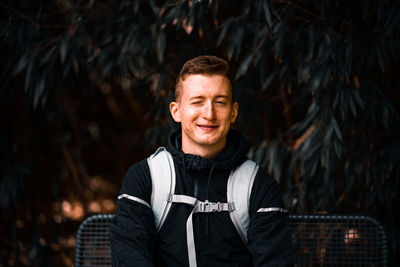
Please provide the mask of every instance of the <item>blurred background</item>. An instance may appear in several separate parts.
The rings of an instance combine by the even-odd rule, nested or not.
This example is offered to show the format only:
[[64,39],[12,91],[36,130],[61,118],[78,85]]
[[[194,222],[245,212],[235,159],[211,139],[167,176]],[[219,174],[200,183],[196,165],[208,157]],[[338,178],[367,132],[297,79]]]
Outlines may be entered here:
[[14,1],[0,0],[0,181],[1,237],[0,266],[72,266],[76,231],[81,221],[92,214],[114,212],[118,193],[123,177],[129,166],[153,152],[176,126],[169,115],[168,106],[173,96],[174,80],[183,63],[194,56],[210,54],[227,59],[231,64],[235,80],[236,96],[240,106],[239,120],[234,127],[242,131],[252,143],[249,156],[266,168],[280,183],[286,205],[291,213],[362,214],[372,216],[383,224],[388,236],[392,265],[400,264],[399,253],[400,229],[399,225],[400,137],[399,104],[400,2],[388,0],[333,1],[255,0],[228,1],[224,0],[53,0]]

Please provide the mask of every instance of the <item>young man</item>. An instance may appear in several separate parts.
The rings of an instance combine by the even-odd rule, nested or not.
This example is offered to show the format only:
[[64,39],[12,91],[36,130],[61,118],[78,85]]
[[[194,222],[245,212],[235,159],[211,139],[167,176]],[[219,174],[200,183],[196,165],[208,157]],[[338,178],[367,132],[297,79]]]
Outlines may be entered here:
[[[277,183],[261,168],[256,172],[248,201],[248,211],[249,223],[245,241],[243,241],[230,215],[231,209],[218,212],[193,212],[199,208],[183,203],[173,203],[160,229],[156,229],[153,212],[151,205],[153,198],[152,191],[154,187],[148,161],[144,159],[131,167],[125,176],[118,200],[118,206],[115,218],[110,228],[110,235],[113,266],[293,266],[293,251],[288,216],[283,204]],[[196,199],[195,203],[227,203],[227,184],[231,171],[236,169],[245,161],[249,146],[247,141],[237,131],[229,129],[238,116],[238,103],[234,102],[232,85],[228,73],[228,64],[222,59],[212,56],[200,56],[185,63],[177,78],[176,86],[175,101],[170,104],[170,111],[174,120],[180,124],[180,128],[170,135],[166,149],[172,157],[176,177],[175,194],[190,199]]]

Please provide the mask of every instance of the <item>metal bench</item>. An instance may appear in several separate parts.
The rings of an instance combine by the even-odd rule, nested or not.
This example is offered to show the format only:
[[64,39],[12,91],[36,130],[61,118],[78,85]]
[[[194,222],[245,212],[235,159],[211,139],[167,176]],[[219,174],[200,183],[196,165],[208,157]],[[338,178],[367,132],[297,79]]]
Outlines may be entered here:
[[[290,220],[294,245],[295,265],[298,266],[388,266],[388,257],[387,240],[383,226],[376,220],[367,216],[339,215],[290,215]],[[111,266],[111,258],[108,229],[114,214],[105,214],[103,215],[93,215],[82,222],[78,230],[76,237],[75,260],[75,266]]]

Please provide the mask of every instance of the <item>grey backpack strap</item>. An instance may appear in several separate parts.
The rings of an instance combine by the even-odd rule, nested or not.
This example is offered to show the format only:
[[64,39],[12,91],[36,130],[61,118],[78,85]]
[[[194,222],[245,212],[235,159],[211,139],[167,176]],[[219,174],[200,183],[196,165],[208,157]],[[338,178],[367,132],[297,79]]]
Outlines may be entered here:
[[255,162],[251,160],[247,160],[239,166],[234,170],[232,170],[228,180],[227,191],[227,199],[228,203],[234,203],[234,210],[230,212],[230,216],[232,221],[241,237],[244,242],[247,243],[247,232],[250,220],[249,213],[249,201],[253,183],[259,167]]
[[159,231],[167,216],[172,203],[168,200],[170,196],[174,193],[175,189],[175,183],[176,179],[173,159],[171,155],[164,147],[159,147],[155,153],[150,156],[147,160],[150,170],[152,181],[152,185],[151,206],[154,214],[155,224],[157,231]]

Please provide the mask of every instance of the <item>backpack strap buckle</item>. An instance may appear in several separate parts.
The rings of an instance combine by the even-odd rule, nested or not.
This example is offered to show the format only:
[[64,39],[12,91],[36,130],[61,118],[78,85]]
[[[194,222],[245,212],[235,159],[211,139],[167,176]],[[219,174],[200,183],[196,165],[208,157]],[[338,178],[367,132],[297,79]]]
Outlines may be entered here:
[[235,209],[233,205],[233,203],[226,203],[214,202],[210,202],[207,200],[203,202],[199,201],[196,204],[194,212],[197,213],[197,212],[204,213],[217,212],[226,211],[230,212],[234,210]]
[[210,202],[207,200],[204,202],[198,202],[198,212],[206,213],[211,212],[217,212],[221,211],[220,204],[220,202],[214,203],[215,202]]

